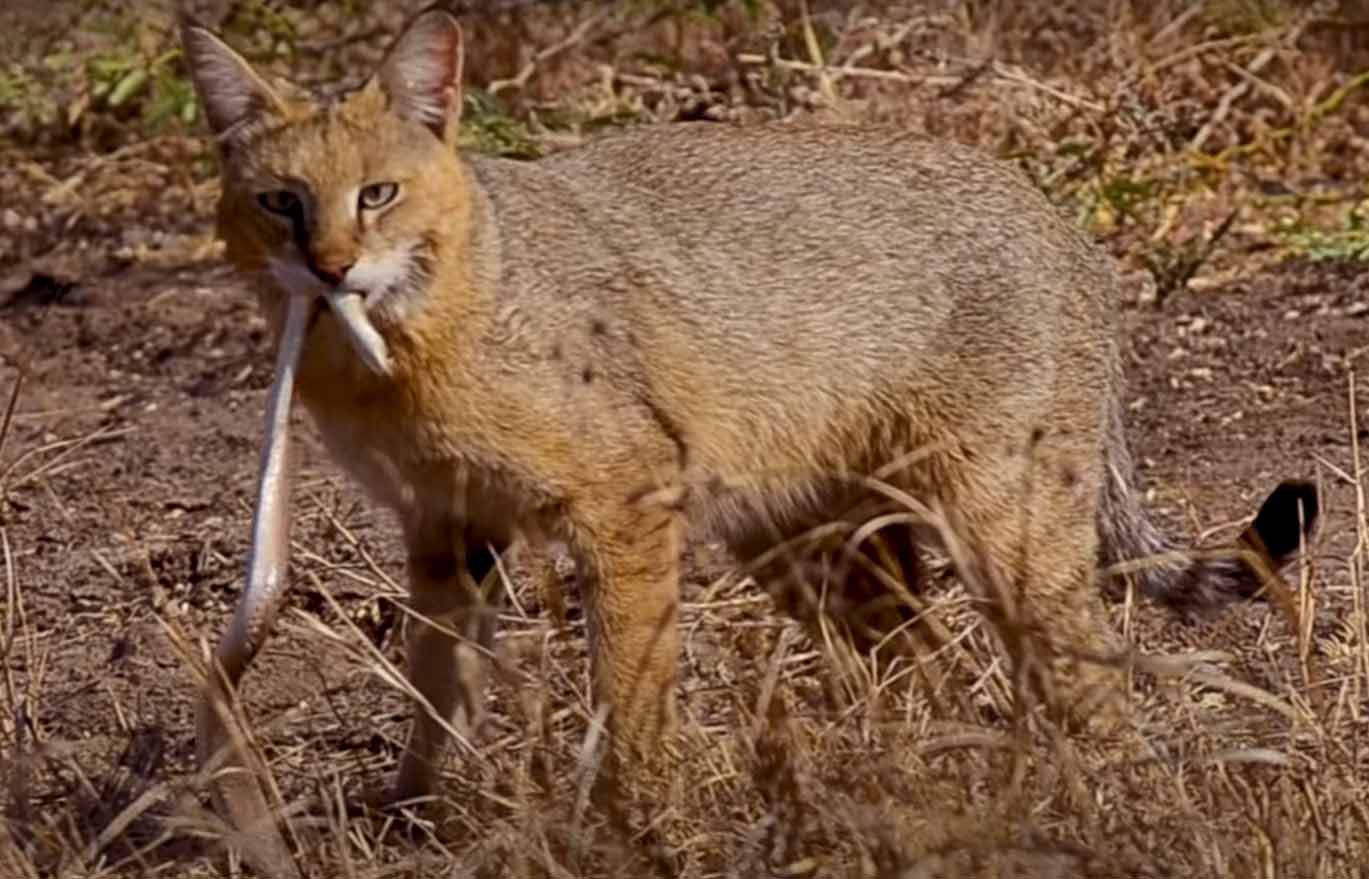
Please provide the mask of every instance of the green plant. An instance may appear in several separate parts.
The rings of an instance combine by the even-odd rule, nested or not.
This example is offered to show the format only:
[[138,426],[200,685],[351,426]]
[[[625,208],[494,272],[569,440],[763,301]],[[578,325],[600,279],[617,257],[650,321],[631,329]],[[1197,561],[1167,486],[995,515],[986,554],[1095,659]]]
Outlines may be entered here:
[[[250,0],[234,5],[231,15],[222,23],[221,29],[224,33],[243,38],[235,41],[253,44],[245,48],[246,54],[254,60],[265,60],[276,56],[294,57],[298,35],[295,23],[285,12],[262,0]],[[346,4],[349,10],[352,5]]]
[[1348,210],[1343,225],[1335,229],[1327,229],[1297,221],[1285,223],[1275,230],[1287,250],[1294,255],[1317,261],[1340,261],[1369,262],[1369,221],[1363,213],[1369,202],[1363,202]]
[[761,0],[638,0],[634,5],[639,8],[651,10],[667,10],[686,15],[698,15],[709,18],[718,18],[728,6],[737,5],[753,20],[760,16],[762,9]]
[[152,130],[158,129],[169,119],[175,118],[188,125],[196,119],[197,107],[193,87],[176,63],[181,55],[179,49],[172,49],[149,58],[134,50],[120,46],[92,58],[85,67],[90,97],[97,104],[115,112],[131,107]]
[[29,131],[51,125],[57,119],[57,105],[48,98],[41,82],[37,80],[31,72],[18,65],[14,65],[0,73],[0,112],[0,116],[10,117],[6,126],[22,131]]
[[1197,235],[1176,244],[1161,242],[1145,253],[1142,260],[1154,279],[1156,286],[1156,308],[1161,307],[1171,294],[1183,288],[1211,258],[1221,241],[1230,230],[1239,213],[1238,209],[1231,209],[1210,235]]
[[1298,11],[1296,6],[1284,0],[1218,0],[1210,4],[1203,17],[1208,23],[1231,33],[1255,33],[1276,29],[1286,25],[1290,17]]
[[531,159],[541,155],[542,151],[525,123],[513,117],[494,94],[479,88],[467,88],[464,97],[464,110],[462,120],[462,145],[479,152],[513,158]]

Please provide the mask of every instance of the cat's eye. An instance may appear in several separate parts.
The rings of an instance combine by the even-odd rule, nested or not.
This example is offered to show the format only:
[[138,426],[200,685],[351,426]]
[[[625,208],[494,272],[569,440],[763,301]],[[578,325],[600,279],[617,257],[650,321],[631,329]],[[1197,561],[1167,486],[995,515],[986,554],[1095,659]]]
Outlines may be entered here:
[[273,213],[290,216],[300,208],[300,200],[295,194],[287,190],[275,190],[259,193],[257,197],[258,202],[264,209]]
[[393,182],[382,182],[367,185],[360,190],[358,201],[360,208],[368,210],[376,210],[390,203],[397,196],[399,189],[398,184]]

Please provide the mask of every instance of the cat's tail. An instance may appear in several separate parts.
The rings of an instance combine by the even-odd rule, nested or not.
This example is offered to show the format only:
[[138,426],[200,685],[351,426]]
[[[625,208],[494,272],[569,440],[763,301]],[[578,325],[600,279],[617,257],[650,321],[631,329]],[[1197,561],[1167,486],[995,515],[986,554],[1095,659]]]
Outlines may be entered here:
[[1314,483],[1298,480],[1283,480],[1264,501],[1252,522],[1230,545],[1200,552],[1184,552],[1172,544],[1147,514],[1136,486],[1132,458],[1125,438],[1119,401],[1114,404],[1109,424],[1104,478],[1099,507],[1100,562],[1104,570],[1115,569],[1103,581],[1104,594],[1120,599],[1130,581],[1138,592],[1184,613],[1215,608],[1239,599],[1252,598],[1278,588],[1275,574],[1290,561],[1315,526],[1319,512],[1318,492]]

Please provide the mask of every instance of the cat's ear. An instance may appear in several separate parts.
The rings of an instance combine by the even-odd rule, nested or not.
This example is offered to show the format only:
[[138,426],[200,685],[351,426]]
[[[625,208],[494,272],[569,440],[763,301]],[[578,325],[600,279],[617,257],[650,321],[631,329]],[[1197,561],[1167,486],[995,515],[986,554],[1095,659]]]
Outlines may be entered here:
[[207,29],[187,24],[181,27],[181,39],[186,64],[210,128],[221,139],[242,124],[269,112],[278,110],[282,105],[281,99],[238,53]]
[[419,16],[408,26],[388,52],[377,73],[375,82],[388,98],[392,109],[403,117],[424,125],[445,141],[452,137],[461,114],[462,98],[463,36],[459,22],[448,12],[433,10]]

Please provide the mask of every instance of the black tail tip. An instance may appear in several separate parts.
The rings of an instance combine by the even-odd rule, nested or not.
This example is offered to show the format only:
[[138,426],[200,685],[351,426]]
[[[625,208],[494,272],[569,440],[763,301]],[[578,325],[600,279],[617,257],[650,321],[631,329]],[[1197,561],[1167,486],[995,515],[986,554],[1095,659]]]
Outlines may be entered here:
[[1312,531],[1319,513],[1319,499],[1316,484],[1301,480],[1288,480],[1279,484],[1261,505],[1251,527],[1261,540],[1271,559],[1277,562],[1285,559],[1299,549],[1304,537]]

